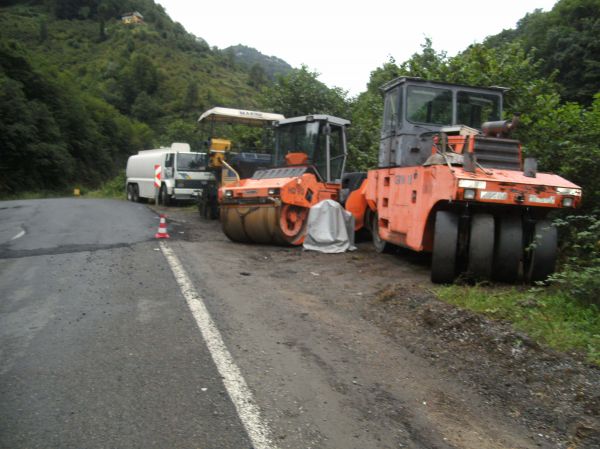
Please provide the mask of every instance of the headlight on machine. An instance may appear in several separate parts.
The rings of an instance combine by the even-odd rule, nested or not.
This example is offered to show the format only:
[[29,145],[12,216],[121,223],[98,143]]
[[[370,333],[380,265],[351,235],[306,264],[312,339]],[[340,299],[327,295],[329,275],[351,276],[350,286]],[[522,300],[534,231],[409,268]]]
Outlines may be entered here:
[[581,189],[559,187],[558,187],[557,186],[556,190],[558,194],[567,195],[577,196],[581,196]]
[[231,190],[225,190],[224,196],[227,198],[232,198],[233,196],[233,191]]
[[175,181],[175,187],[179,188],[183,188],[184,186],[184,180],[181,180],[179,179]]
[[476,193],[477,192],[473,189],[465,189],[464,191],[463,198],[466,200],[470,200],[475,199]]
[[565,207],[572,207],[574,203],[573,198],[571,197],[564,197],[562,201],[562,206]]
[[459,179],[458,183],[458,187],[462,188],[479,189],[485,189],[486,187],[486,181],[473,180],[467,179]]
[[278,188],[269,188],[268,191],[268,195],[273,196],[278,196],[280,193],[280,189]]

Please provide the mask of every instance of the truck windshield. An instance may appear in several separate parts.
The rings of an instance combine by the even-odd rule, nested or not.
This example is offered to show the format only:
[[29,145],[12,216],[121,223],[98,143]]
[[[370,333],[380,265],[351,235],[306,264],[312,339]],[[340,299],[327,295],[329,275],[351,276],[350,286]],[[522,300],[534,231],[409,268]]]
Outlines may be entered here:
[[178,153],[177,158],[177,171],[202,171],[206,169],[206,153]]

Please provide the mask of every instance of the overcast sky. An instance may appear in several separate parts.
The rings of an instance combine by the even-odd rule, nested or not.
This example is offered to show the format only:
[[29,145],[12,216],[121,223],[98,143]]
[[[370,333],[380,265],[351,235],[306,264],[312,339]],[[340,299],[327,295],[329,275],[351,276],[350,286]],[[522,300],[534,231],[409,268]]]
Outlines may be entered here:
[[527,13],[539,8],[546,11],[551,9],[557,0],[481,0],[477,1],[459,0],[434,1],[370,0],[366,1],[310,0],[295,1],[277,0],[223,0],[194,2],[187,0],[158,0],[173,20],[179,22],[190,32],[206,40],[209,45],[221,48],[239,44],[255,48],[264,54],[279,57],[295,67],[304,64],[321,74],[320,80],[330,86],[338,86],[355,95],[365,90],[371,72],[392,57],[399,63],[419,51],[426,35],[431,38],[435,49],[453,55],[475,42],[480,42],[487,36],[515,26],[517,21]]

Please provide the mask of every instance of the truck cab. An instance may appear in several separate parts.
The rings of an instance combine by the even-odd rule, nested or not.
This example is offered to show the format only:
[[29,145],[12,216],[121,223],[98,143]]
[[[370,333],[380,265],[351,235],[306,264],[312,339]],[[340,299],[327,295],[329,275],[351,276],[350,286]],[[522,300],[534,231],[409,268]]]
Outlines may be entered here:
[[208,155],[205,153],[193,152],[174,152],[165,155],[165,160],[163,182],[165,187],[161,193],[161,201],[164,205],[170,200],[195,200],[201,193],[208,183],[214,179],[214,175],[207,171],[207,163]]

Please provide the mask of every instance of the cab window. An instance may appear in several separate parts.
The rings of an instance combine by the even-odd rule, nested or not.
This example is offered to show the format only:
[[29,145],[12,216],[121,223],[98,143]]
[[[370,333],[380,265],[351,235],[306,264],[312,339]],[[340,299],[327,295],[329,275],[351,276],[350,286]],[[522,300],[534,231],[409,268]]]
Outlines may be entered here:
[[461,124],[469,126],[473,128],[481,129],[482,123],[489,121],[493,121],[500,120],[500,96],[488,94],[459,91],[457,95],[457,124]]
[[[340,126],[330,125],[329,146],[330,144],[330,159],[331,181],[341,179],[341,175],[344,159],[342,135],[342,129]],[[327,137],[326,128],[323,123],[320,128],[317,144],[317,152],[316,150],[312,161],[322,177],[326,178],[327,171],[326,148],[326,141]]]
[[442,125],[452,125],[452,94],[451,90],[447,89],[434,88],[417,86],[409,86],[407,96],[407,120],[414,123]]
[[399,119],[400,103],[400,88],[396,88],[396,89],[386,94],[384,109],[382,132],[382,136],[386,136],[392,133],[395,129],[397,125]]

